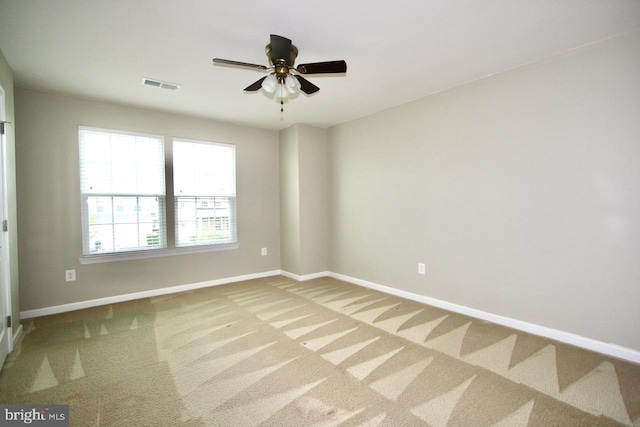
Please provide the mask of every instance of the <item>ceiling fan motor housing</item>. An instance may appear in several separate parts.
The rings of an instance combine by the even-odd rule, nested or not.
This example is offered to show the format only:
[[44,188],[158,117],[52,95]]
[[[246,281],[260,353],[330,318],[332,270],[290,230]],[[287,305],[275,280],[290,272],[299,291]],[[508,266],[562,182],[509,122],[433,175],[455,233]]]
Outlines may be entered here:
[[279,81],[283,81],[289,73],[289,70],[294,66],[298,53],[297,47],[292,44],[290,49],[288,58],[279,58],[274,55],[274,51],[270,42],[265,48],[265,52],[269,60],[270,65],[274,66],[274,72]]

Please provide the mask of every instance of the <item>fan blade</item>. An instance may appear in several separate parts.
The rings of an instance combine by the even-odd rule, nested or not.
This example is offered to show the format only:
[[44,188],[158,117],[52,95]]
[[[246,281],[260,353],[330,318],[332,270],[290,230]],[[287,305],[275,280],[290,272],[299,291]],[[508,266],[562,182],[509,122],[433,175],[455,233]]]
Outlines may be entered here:
[[257,81],[245,88],[244,91],[251,91],[249,92],[257,91],[261,89],[262,82],[266,79],[267,76],[263,77]]
[[309,95],[314,93],[320,90],[319,87],[316,86],[301,76],[297,75],[294,76],[299,80],[299,81],[301,85],[301,89],[304,93]]
[[292,43],[290,39],[280,36],[271,34],[270,38],[271,44],[271,54],[274,59],[281,59],[285,60],[287,64],[290,62],[291,52],[291,45]]
[[345,73],[347,70],[347,63],[343,60],[339,60],[337,61],[318,62],[314,63],[302,64],[297,67],[297,71],[303,74],[320,74],[341,73]]
[[214,57],[213,62],[217,64],[237,66],[242,67],[249,68],[253,68],[263,70],[267,70],[268,68],[267,66],[243,62],[223,59],[219,58],[215,58]]

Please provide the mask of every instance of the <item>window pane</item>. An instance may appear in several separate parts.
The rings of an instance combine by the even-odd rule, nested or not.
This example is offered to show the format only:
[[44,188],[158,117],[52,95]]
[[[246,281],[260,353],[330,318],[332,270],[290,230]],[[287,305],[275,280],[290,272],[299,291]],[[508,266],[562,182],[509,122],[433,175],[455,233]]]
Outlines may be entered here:
[[160,197],[99,197],[87,196],[86,201],[86,210],[89,220],[88,253],[92,254],[138,250],[165,248],[165,239],[160,233],[163,220],[161,215],[164,211],[164,199]]
[[116,251],[129,250],[135,250],[139,248],[140,244],[140,234],[136,225],[137,224],[115,224],[114,227],[114,240],[116,243]]
[[176,197],[176,246],[185,246],[236,242],[235,231],[233,225],[235,214],[235,198],[217,197],[212,198],[208,197]]
[[89,245],[90,253],[104,253],[113,252],[113,227],[110,223],[106,225],[91,225],[89,228]]

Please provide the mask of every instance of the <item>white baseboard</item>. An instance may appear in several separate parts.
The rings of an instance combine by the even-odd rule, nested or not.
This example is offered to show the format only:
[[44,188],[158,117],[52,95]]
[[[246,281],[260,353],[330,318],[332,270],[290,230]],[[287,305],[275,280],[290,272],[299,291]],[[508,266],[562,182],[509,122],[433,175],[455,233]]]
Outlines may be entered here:
[[327,271],[303,275],[302,276],[282,270],[280,274],[284,276],[301,282],[310,280],[318,278],[330,276],[331,273]]
[[330,272],[328,276],[340,280],[425,304],[483,320],[554,340],[636,363],[640,363],[640,351],[612,344],[599,341],[578,335],[507,317],[497,315],[471,308],[424,296],[340,274]]
[[[264,272],[164,288],[85,301],[20,312],[20,318],[25,319],[127,301],[181,292],[254,279],[281,275],[301,282],[323,277],[330,277],[375,290],[465,315],[494,323],[529,333],[636,363],[640,363],[640,351],[596,340],[570,333],[511,318],[505,317],[464,306],[405,291],[344,275],[327,271],[304,275],[298,275],[282,270],[273,270]],[[13,338],[14,347],[22,334],[22,324]]]
[[139,299],[152,297],[187,291],[208,287],[215,286],[248,280],[273,276],[282,274],[280,270],[273,270],[264,272],[226,278],[196,283],[156,289],[145,291],[102,298],[91,300],[54,306],[31,310],[23,311],[19,314],[21,319],[25,319],[55,314],[77,310]]

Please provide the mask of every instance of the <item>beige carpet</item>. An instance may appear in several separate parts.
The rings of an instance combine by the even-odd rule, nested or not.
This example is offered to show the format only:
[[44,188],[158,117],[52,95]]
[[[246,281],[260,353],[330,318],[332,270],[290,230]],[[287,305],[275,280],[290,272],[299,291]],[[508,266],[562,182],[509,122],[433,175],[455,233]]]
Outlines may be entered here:
[[71,425],[174,426],[336,426],[579,426],[640,425],[640,366],[328,278],[300,283],[278,276],[28,320],[24,322],[25,334],[20,346],[9,356],[0,377],[0,403],[70,404]]

